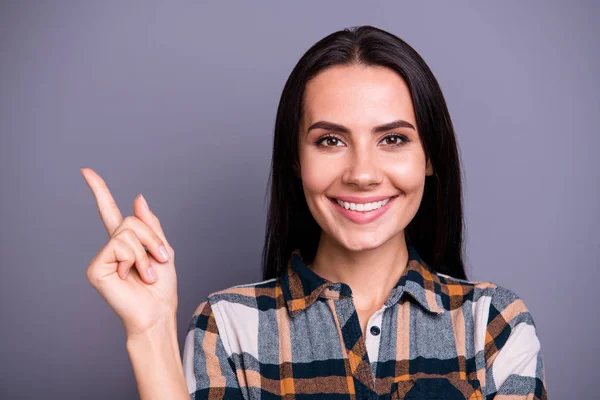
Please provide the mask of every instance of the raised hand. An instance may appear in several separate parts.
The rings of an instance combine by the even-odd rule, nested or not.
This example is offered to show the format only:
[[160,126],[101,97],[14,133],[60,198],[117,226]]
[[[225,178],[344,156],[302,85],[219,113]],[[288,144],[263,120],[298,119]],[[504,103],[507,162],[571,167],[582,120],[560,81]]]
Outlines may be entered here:
[[141,195],[136,198],[133,203],[134,215],[123,218],[104,180],[91,168],[82,168],[81,173],[94,195],[100,215],[109,237],[108,241],[91,261],[87,269],[87,277],[92,286],[96,289],[122,321],[128,337],[150,331],[158,324],[175,319],[177,307],[177,281],[174,263],[175,255],[165,236],[158,218],[150,209]]

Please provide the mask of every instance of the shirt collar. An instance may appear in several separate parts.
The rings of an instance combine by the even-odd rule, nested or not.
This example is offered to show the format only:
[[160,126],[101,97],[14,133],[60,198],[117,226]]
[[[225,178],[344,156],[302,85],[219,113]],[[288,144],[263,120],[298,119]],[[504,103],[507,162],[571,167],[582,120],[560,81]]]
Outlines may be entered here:
[[[290,317],[293,317],[311,305],[320,297],[337,299],[351,296],[352,292],[347,284],[339,282],[332,282],[320,276],[313,271],[304,263],[300,251],[297,249],[293,251],[287,266],[280,278],[281,286]],[[405,293],[409,294],[419,305],[429,312],[435,314],[440,314],[444,312],[440,279],[436,273],[421,258],[414,247],[407,240],[407,245],[409,256],[407,265],[402,275],[390,293],[385,303],[386,308],[392,306],[399,302]]]

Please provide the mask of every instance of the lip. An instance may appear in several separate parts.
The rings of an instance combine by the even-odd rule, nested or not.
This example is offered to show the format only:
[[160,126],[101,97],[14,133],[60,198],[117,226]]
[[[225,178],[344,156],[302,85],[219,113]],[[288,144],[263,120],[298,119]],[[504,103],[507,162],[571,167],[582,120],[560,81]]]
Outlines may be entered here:
[[[378,196],[380,197],[347,197],[329,198],[333,205],[340,214],[356,224],[365,224],[373,222],[386,212],[398,196],[392,196],[384,197]],[[355,211],[342,207],[337,203],[336,199],[343,201],[358,203],[380,201],[389,198],[391,199],[379,209],[366,212],[361,212]],[[354,201],[350,201],[345,199],[354,199]],[[370,200],[375,199],[377,200]]]
[[336,197],[334,196],[329,198],[337,199],[345,202],[361,204],[375,202],[384,200],[388,198],[396,197],[397,195],[391,195],[386,196],[377,196],[361,197],[351,196]]

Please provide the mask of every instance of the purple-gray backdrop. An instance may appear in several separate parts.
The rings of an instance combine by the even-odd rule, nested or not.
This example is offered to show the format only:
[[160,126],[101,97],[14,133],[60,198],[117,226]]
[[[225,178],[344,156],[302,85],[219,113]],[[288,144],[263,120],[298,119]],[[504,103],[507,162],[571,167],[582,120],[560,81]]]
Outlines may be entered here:
[[159,217],[176,252],[179,283],[179,337],[182,342],[191,313],[208,293],[236,284],[259,281],[266,206],[264,202],[276,108],[285,79],[303,52],[320,38],[343,27],[370,23],[404,38],[425,58],[442,86],[456,128],[464,167],[467,270],[471,279],[492,281],[514,290],[528,304],[537,325],[545,356],[549,395],[554,399],[594,397],[599,327],[596,289],[600,259],[598,129],[600,125],[598,23],[600,10],[597,2],[507,1],[492,5],[475,2],[406,3],[333,1],[236,3],[195,1],[175,2],[5,1],[0,7],[0,265],[0,397],[4,399],[62,398],[127,399],[138,397],[121,323],[86,280],[86,266],[107,240],[91,193],[79,172],[80,167],[92,167],[105,178],[125,216],[132,214],[132,200],[141,191]]

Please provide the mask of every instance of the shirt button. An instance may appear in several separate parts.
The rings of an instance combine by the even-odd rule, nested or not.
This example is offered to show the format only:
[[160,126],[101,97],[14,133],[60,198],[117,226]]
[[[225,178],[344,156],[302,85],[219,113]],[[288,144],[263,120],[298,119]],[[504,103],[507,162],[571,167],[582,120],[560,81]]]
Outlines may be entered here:
[[372,326],[370,329],[371,334],[375,336],[379,335],[380,333],[380,328],[376,326]]

